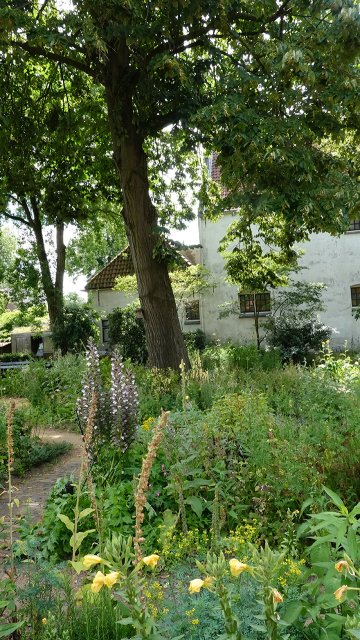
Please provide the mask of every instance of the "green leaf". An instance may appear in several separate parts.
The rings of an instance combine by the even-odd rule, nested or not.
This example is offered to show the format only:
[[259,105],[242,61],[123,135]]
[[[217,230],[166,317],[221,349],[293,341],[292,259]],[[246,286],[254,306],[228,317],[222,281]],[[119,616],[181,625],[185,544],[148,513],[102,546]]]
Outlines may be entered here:
[[186,481],[184,484],[184,489],[194,488],[198,487],[207,486],[212,486],[214,483],[211,481],[206,479],[200,478],[198,478],[191,481]]
[[86,569],[84,566],[82,561],[70,561],[71,566],[72,566],[77,574],[79,574]]
[[23,621],[15,623],[3,624],[0,627],[0,638],[2,638],[7,637],[11,635],[24,624],[24,621]]
[[189,496],[185,501],[185,503],[190,505],[192,509],[199,518],[201,518],[203,511],[203,502],[200,497],[194,496]]
[[69,518],[69,517],[64,514],[58,514],[57,517],[65,524],[66,528],[72,532],[74,532],[74,524]]
[[299,617],[302,613],[304,609],[304,603],[297,601],[290,601],[284,605],[281,609],[281,619],[289,625],[293,624]]
[[326,487],[323,484],[323,489],[331,499],[333,502],[339,509],[343,514],[348,514],[348,511],[346,507],[340,497],[334,492],[330,489]]
[[79,521],[89,515],[94,511],[94,509],[89,507],[82,510],[79,514],[78,519]]
[[95,531],[95,529],[91,529],[84,532],[79,532],[74,535],[71,536],[70,541],[70,546],[76,551],[77,551],[85,538],[91,533]]
[[347,634],[354,638],[359,639],[360,639],[360,629],[347,629]]

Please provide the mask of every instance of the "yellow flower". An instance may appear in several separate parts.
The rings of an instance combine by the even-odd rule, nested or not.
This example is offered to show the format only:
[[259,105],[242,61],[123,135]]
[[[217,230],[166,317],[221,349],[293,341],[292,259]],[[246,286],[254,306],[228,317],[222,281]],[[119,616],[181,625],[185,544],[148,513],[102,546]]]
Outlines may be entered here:
[[353,569],[346,560],[341,560],[335,564],[335,569],[339,572],[341,573],[343,569],[353,576],[355,575],[355,573]]
[[235,558],[233,558],[229,560],[230,570],[232,576],[237,577],[244,571],[248,570],[248,565],[241,562]]
[[47,623],[47,619],[45,616],[41,621],[43,625],[46,625]]
[[192,619],[191,622],[192,625],[198,625],[199,623],[199,619],[195,618],[196,619]]
[[111,572],[104,577],[104,584],[110,589],[112,588],[118,579],[120,575],[120,573],[118,572],[112,571],[114,572]]
[[347,585],[343,585],[334,592],[334,595],[337,601],[338,599],[339,603],[343,597],[346,593],[348,589],[348,587]]
[[204,580],[203,582],[203,586],[204,588],[208,588],[212,586],[212,585],[215,580],[215,578],[211,576],[207,576]]
[[273,601],[275,603],[279,603],[283,602],[283,598],[282,594],[276,589],[274,588],[272,589]]
[[82,561],[84,567],[87,569],[91,568],[94,565],[99,564],[103,562],[102,558],[96,555],[88,554],[90,555],[85,555]]
[[189,587],[188,589],[190,594],[197,593],[199,593],[201,589],[204,585],[204,581],[201,579],[192,579],[194,580],[190,581]]
[[104,585],[105,583],[105,575],[100,571],[98,571],[95,576],[91,585],[91,591],[94,593],[98,593]]
[[152,555],[143,558],[143,563],[147,566],[153,569],[154,568],[155,568],[160,558],[157,554],[150,554]]

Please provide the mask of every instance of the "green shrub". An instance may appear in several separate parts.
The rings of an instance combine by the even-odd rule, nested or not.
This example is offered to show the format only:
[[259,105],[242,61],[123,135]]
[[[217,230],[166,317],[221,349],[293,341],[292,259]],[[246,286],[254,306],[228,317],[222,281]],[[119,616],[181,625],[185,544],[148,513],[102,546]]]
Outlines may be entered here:
[[203,352],[206,346],[206,342],[207,342],[205,333],[200,329],[195,330],[197,331],[189,331],[183,333],[184,340],[186,345],[189,350],[195,350]]
[[135,363],[144,364],[147,360],[148,355],[146,345],[144,324],[142,319],[136,318],[135,305],[130,305],[124,308],[116,308],[108,315],[109,329],[109,342],[111,348],[118,347],[124,359],[129,359]]
[[331,335],[332,329],[321,324],[314,320],[304,320],[296,317],[276,316],[271,320],[270,330],[267,336],[268,341],[271,346],[279,349],[283,361],[288,362],[299,363],[310,362],[314,357],[321,350],[323,343],[327,341]]
[[13,397],[24,397],[30,402],[32,419],[34,423],[52,426],[73,423],[76,417],[76,401],[81,389],[81,382],[85,366],[85,361],[82,355],[68,354],[64,357],[56,355],[52,360],[33,360],[26,366],[19,370],[9,370],[0,379],[0,388],[2,395]]
[[63,317],[61,323],[56,323],[52,331],[52,337],[55,348],[61,348],[63,354],[69,351],[77,353],[85,351],[89,338],[98,338],[98,323],[99,317],[96,311],[90,305],[77,301],[72,300],[64,304]]

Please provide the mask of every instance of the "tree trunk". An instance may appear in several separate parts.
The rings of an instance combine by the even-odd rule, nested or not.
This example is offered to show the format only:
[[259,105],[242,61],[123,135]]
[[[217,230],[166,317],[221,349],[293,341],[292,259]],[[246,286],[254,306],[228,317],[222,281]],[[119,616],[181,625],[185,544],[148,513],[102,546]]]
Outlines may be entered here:
[[[40,266],[41,278],[47,304],[50,324],[50,328],[53,332],[55,325],[60,326],[63,321],[63,284],[65,265],[65,254],[66,248],[63,241],[64,223],[58,223],[56,229],[57,233],[56,242],[57,253],[56,272],[56,279],[54,284],[51,273],[48,257],[46,251],[41,220],[36,201],[33,199],[31,203],[33,212],[32,226],[35,237],[37,254]],[[62,354],[66,353],[67,345],[59,344]]]
[[123,50],[120,44],[116,51],[109,51],[108,73],[105,82],[109,121],[111,129],[115,164],[119,174],[124,201],[123,215],[138,287],[138,292],[143,313],[146,338],[150,365],[154,367],[178,369],[182,359],[189,368],[189,360],[181,329],[167,267],[166,261],[155,255],[159,237],[156,232],[157,216],[149,194],[147,159],[143,147],[144,140],[135,128],[131,97],[131,87],[127,88],[124,80],[127,68],[127,58],[126,47],[123,43]]

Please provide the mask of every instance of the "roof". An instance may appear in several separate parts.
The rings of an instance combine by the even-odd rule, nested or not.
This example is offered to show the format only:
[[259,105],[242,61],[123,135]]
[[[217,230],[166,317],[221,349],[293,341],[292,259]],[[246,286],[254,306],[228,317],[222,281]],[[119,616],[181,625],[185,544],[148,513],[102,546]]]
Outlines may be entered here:
[[50,323],[46,322],[41,325],[37,327],[35,325],[31,326],[15,327],[10,333],[11,337],[13,335],[27,334],[36,335],[47,333],[49,332],[49,324]]
[[85,287],[85,290],[100,289],[114,289],[116,279],[120,276],[134,275],[134,270],[129,247],[127,247],[114,258],[104,267],[88,280]]
[[[130,253],[130,249],[128,246],[114,258],[103,268],[90,278],[86,284],[85,291],[103,289],[113,289],[116,283],[116,279],[120,276],[134,275],[135,273]],[[195,264],[199,264],[199,247],[187,247],[178,251],[185,264],[189,266]]]

